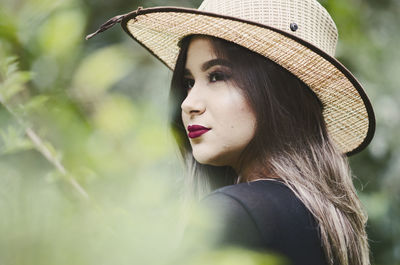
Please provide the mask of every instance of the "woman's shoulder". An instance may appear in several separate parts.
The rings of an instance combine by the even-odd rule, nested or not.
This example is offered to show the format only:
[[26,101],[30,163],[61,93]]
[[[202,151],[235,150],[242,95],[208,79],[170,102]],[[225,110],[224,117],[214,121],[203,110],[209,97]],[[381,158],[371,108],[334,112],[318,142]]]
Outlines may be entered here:
[[[246,242],[250,242],[255,246],[275,251],[288,257],[292,261],[296,261],[292,264],[324,264],[324,258],[318,233],[318,227],[312,215],[291,189],[282,182],[275,180],[261,180],[252,182],[237,184],[223,187],[214,191],[204,198],[203,201],[217,212],[223,213],[223,225],[230,228],[227,232],[228,237],[234,235],[237,243],[241,241],[235,237],[241,237],[246,236]],[[244,234],[239,232],[245,230]]]
[[[262,234],[265,232],[270,236],[281,228],[285,229],[290,227],[290,231],[294,228],[299,229],[305,229],[315,228],[316,224],[311,214],[302,202],[286,184],[278,180],[268,179],[226,186],[218,189],[208,195],[204,200],[216,203],[222,201],[221,206],[234,205],[238,208],[241,208],[252,218]],[[279,231],[279,237],[283,234]]]
[[228,194],[232,196],[238,197],[245,196],[245,197],[251,194],[256,196],[261,193],[264,195],[267,190],[269,195],[270,191],[273,194],[280,194],[283,196],[291,196],[293,193],[282,180],[276,179],[261,179],[255,181],[242,183],[231,185],[225,186],[217,189],[208,195],[216,193],[223,193]]
[[234,200],[235,200],[250,210],[260,208],[264,209],[269,208],[276,208],[281,209],[282,207],[286,209],[293,208],[304,207],[303,203],[299,200],[291,189],[285,184],[282,181],[273,179],[266,179],[264,180],[259,180],[251,182],[237,184],[233,185],[225,186],[214,191],[208,195],[205,199],[215,198],[227,196]]
[[[218,189],[208,195],[204,200],[217,205],[226,210],[235,206],[233,210],[241,209],[248,214],[259,228],[261,233],[266,232],[270,236],[272,232],[281,227],[316,227],[315,223],[309,211],[290,188],[282,182],[277,180],[261,180],[257,181],[226,186]],[[268,229],[272,231],[264,231]]]

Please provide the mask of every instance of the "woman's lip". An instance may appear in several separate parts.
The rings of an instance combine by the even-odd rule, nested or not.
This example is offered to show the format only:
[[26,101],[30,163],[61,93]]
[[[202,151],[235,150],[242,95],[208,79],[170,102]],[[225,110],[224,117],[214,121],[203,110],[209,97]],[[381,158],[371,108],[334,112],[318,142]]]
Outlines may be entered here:
[[189,125],[187,129],[188,129],[189,133],[188,134],[189,138],[196,138],[209,131],[211,129],[200,125]]
[[199,130],[193,131],[188,133],[189,138],[196,138],[209,131],[209,129],[202,129],[204,130]]
[[190,132],[201,130],[209,130],[209,128],[199,125],[189,125],[187,129],[188,129],[189,133]]

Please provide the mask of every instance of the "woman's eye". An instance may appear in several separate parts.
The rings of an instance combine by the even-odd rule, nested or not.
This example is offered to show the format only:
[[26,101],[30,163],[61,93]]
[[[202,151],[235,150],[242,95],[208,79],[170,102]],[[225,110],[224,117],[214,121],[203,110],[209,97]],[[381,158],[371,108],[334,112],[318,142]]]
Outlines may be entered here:
[[194,83],[195,83],[193,79],[190,79],[186,78],[185,80],[184,78],[184,82],[183,86],[184,84],[184,89],[187,90],[191,89],[194,85]]
[[225,81],[230,77],[224,73],[220,72],[213,72],[209,74],[209,80],[210,82]]

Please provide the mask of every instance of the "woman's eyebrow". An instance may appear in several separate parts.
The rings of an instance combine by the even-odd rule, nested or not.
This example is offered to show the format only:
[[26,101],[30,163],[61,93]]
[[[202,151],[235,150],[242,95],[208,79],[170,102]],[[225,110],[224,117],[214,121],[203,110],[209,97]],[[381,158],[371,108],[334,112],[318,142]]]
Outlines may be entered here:
[[[227,60],[219,58],[215,59],[213,59],[206,62],[201,66],[201,69],[203,72],[207,70],[213,66],[218,65],[220,65],[232,68],[232,63]],[[191,75],[191,71],[189,69],[185,68],[184,71],[184,75],[188,75],[189,76]]]
[[201,68],[202,71],[206,71],[207,70],[213,66],[218,65],[226,66],[231,68],[232,66],[232,64],[227,60],[219,58],[215,59],[213,59],[204,63]]

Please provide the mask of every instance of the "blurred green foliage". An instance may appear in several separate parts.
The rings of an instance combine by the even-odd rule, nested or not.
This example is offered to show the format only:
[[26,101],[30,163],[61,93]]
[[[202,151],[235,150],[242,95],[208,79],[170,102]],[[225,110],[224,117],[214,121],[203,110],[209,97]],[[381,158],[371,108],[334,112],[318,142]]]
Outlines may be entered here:
[[[183,174],[177,152],[168,130],[167,117],[168,84],[171,77],[170,71],[116,27],[103,33],[93,41],[84,42],[84,36],[93,31],[110,17],[135,9],[139,6],[148,7],[160,5],[196,7],[202,2],[198,0],[138,0],[134,1],[78,0],[0,0],[0,264],[273,264],[280,264],[276,257],[232,249],[209,252],[208,248],[213,239],[205,238],[207,214],[193,206],[184,209],[180,199]],[[400,42],[400,1],[394,0],[320,0],[333,17],[339,29],[340,39],[336,56],[361,80],[374,106],[377,120],[376,136],[368,149],[350,159],[359,193],[370,217],[368,225],[373,264],[382,265],[400,264],[400,89],[400,54],[398,49]],[[189,223],[187,245],[178,247],[184,222]]]

